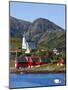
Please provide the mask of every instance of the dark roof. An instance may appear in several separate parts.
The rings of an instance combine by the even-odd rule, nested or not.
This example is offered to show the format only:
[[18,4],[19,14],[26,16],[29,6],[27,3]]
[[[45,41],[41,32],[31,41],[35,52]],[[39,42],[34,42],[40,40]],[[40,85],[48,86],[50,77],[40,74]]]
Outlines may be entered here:
[[33,42],[33,43],[35,42],[31,40],[27,40],[27,42]]

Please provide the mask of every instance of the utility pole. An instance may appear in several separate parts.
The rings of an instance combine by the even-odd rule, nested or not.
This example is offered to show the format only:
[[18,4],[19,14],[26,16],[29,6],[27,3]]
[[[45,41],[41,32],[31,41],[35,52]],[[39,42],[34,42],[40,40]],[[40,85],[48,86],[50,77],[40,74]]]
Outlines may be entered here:
[[17,51],[16,49],[15,60],[17,59]]

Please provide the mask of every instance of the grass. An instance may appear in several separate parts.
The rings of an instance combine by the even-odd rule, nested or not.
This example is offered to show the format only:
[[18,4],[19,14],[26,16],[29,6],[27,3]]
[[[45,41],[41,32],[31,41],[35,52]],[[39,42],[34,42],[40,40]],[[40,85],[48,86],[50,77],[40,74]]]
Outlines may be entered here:
[[44,69],[53,70],[57,70],[65,68],[65,65],[61,66],[57,66],[57,64],[53,64],[49,63],[50,64],[46,64],[39,66],[41,67],[35,67],[39,69]]
[[21,48],[22,42],[20,38],[11,38],[10,40],[10,44],[11,48],[17,49]]
[[10,68],[14,68],[15,66],[15,60],[10,60],[10,64],[9,62],[10,66],[9,64]]

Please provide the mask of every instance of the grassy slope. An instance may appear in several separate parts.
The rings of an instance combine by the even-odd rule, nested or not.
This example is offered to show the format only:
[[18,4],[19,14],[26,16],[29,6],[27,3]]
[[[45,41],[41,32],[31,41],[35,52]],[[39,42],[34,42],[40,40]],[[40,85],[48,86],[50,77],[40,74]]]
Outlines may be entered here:
[[38,45],[41,47],[47,47],[51,49],[52,48],[56,48],[54,47],[58,48],[61,47],[65,47],[65,33],[60,33],[62,32],[58,33],[55,34],[53,33],[49,35],[48,35],[47,39],[46,39]]
[[10,47],[16,49],[22,48],[21,47],[22,43],[21,45],[22,42],[20,38],[11,38],[10,41]]

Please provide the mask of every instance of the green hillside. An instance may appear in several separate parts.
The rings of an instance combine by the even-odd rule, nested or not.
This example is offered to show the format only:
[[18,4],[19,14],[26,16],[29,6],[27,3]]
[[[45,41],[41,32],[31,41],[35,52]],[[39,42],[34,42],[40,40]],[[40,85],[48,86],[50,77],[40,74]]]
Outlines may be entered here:
[[14,38],[10,38],[10,48],[13,49],[21,49],[22,45],[22,42],[20,38],[18,38],[12,37]]

